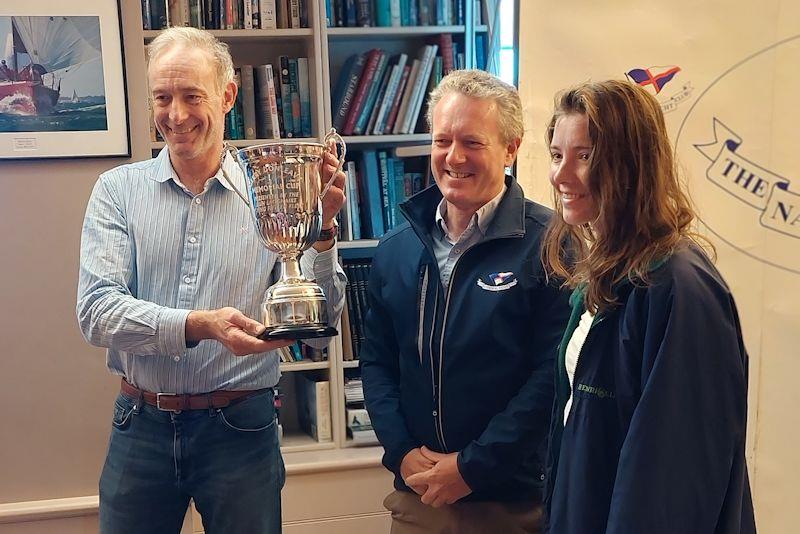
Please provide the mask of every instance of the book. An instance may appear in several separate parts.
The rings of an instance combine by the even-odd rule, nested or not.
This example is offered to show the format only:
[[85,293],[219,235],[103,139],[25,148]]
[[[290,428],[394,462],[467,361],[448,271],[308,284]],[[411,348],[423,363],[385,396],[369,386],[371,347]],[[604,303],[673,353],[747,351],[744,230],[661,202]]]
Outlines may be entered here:
[[373,131],[374,134],[383,134],[386,127],[389,112],[395,99],[408,56],[405,53],[398,55],[396,64],[392,66],[392,70],[383,99],[380,104],[380,109],[376,118],[375,125]]
[[256,128],[256,117],[255,90],[254,70],[252,65],[241,65],[242,97],[242,106],[244,130],[244,139],[257,139]]
[[385,63],[384,71],[377,93],[371,107],[368,120],[363,133],[368,135],[374,131],[381,105],[385,97],[386,92],[396,59],[395,57]]
[[392,102],[385,125],[384,130],[385,134],[391,134],[396,121],[401,99],[406,88],[411,69],[411,66],[405,65],[402,72],[399,83]]
[[289,57],[282,54],[279,58],[279,80],[281,96],[281,109],[283,121],[283,132],[286,137],[294,137],[294,123],[293,125],[292,99],[289,65]]
[[370,149],[362,150],[361,157],[361,169],[363,180],[363,187],[365,195],[361,200],[362,212],[364,212],[364,217],[363,221],[366,225],[366,233],[369,237],[378,238],[382,236],[385,232],[382,210],[383,203],[380,188],[380,178],[378,167],[377,155],[375,150]]
[[256,108],[257,118],[257,134],[258,138],[267,139],[280,139],[280,126],[278,114],[277,102],[272,65],[267,64],[255,67]]
[[343,131],[349,110],[351,106],[362,71],[366,61],[366,54],[354,54],[347,59],[340,72],[332,100],[333,125],[339,133]]
[[392,129],[392,134],[399,134],[404,133],[404,122],[411,102],[414,84],[419,73],[421,63],[420,59],[414,59],[409,73],[405,89],[398,110],[395,123]]
[[379,89],[384,78],[384,73],[387,69],[386,68],[388,56],[384,51],[381,51],[378,60],[378,62],[363,105],[355,124],[353,132],[356,135],[364,134],[367,127],[367,123],[374,109],[377,96]]
[[357,182],[356,166],[354,161],[349,161],[345,163],[345,168],[347,179],[346,188],[346,192],[348,199],[347,205],[349,210],[349,217],[351,234],[350,239],[355,240],[361,239],[360,204],[360,193]]
[[332,441],[329,382],[325,380],[320,380],[301,372],[297,372],[297,399],[298,421],[303,430],[320,442]]
[[309,80],[309,75],[308,58],[304,57],[297,58],[298,80],[298,84],[300,103],[300,115],[301,119],[300,124],[300,135],[303,137],[312,137],[311,102]]
[[289,58],[289,89],[291,96],[292,131],[294,137],[302,137],[301,114],[301,102],[299,90],[299,85],[298,64],[296,58]]
[[438,46],[434,45],[427,45],[423,54],[419,71],[414,86],[411,97],[409,111],[404,119],[402,132],[407,134],[414,133],[423,101],[427,95],[427,91],[428,83],[432,69],[434,59]]
[[378,48],[369,51],[358,85],[357,89],[354,94],[353,100],[348,111],[342,132],[342,135],[352,135],[359,116],[364,107],[367,95],[372,85],[381,56],[385,54]]
[[276,8],[275,0],[259,0],[259,9],[260,29],[277,29]]

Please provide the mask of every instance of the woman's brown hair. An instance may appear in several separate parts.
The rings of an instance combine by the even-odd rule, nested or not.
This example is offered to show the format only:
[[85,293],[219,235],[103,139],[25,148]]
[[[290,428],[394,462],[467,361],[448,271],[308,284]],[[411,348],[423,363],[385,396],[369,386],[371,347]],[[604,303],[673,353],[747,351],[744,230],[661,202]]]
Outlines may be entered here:
[[556,95],[555,110],[545,134],[548,148],[558,121],[562,116],[578,113],[586,116],[593,147],[589,165],[588,187],[598,207],[599,217],[589,225],[571,226],[564,222],[560,198],[554,188],[555,213],[546,232],[542,256],[547,273],[564,280],[568,287],[586,285],[585,304],[592,312],[602,312],[617,304],[613,286],[626,279],[639,283],[648,283],[648,272],[654,262],[669,255],[684,238],[699,240],[690,229],[695,215],[688,197],[681,189],[675,160],[660,105],[647,91],[636,85],[622,81],[611,80],[583,84]]

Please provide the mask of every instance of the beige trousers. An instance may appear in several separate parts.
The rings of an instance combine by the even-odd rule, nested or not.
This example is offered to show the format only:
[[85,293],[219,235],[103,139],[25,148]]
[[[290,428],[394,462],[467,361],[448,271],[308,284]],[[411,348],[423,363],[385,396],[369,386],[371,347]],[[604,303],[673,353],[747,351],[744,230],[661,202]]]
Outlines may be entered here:
[[436,508],[423,504],[418,494],[402,491],[394,491],[385,498],[384,505],[392,514],[391,534],[539,534],[543,527],[543,507],[541,503],[516,502],[460,502]]

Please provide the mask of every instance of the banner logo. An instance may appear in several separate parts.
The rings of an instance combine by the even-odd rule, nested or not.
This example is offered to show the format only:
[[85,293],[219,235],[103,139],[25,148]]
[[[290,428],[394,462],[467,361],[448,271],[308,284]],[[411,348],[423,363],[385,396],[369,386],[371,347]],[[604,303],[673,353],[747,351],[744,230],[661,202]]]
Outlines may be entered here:
[[703,225],[718,238],[735,249],[736,253],[775,268],[800,275],[800,175],[800,152],[796,147],[796,137],[793,133],[800,119],[800,112],[796,105],[796,91],[792,76],[780,76],[785,72],[796,72],[795,66],[800,63],[800,34],[783,40],[750,55],[728,68],[695,99],[680,126],[674,144],[679,163],[686,171],[689,193]]
[[715,117],[713,123],[713,142],[694,145],[711,163],[706,172],[707,178],[724,190],[746,204],[760,211],[760,222],[762,226],[795,238],[800,239],[800,195],[789,192],[789,180],[775,174],[743,157],[736,151],[742,143],[742,139]]
[[686,82],[681,87],[677,84],[671,85],[668,88],[677,90],[661,94],[664,89],[676,76],[681,70],[680,66],[671,65],[669,66],[654,66],[643,68],[633,68],[625,73],[626,78],[651,92],[656,97],[660,104],[664,113],[668,113],[677,109],[678,105],[684,101],[689,97],[693,90],[690,82]]

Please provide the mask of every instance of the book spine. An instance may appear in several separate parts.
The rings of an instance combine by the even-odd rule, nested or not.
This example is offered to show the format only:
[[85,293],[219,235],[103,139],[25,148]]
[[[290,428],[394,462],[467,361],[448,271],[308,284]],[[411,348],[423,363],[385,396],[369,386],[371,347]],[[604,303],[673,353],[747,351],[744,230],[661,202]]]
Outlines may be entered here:
[[297,59],[298,78],[300,102],[301,130],[300,135],[303,137],[312,137],[311,105],[309,79],[309,75],[308,58],[302,57]]
[[282,103],[282,112],[284,133],[286,137],[294,137],[294,131],[292,105],[292,97],[288,56],[281,55],[279,58],[280,71],[279,72],[279,79]]
[[357,183],[356,164],[352,161],[346,162],[347,188],[348,205],[350,212],[351,231],[352,235],[351,239],[356,240],[361,239],[360,206],[360,194]]
[[260,22],[262,29],[277,29],[276,8],[275,0],[259,0]]
[[253,14],[251,0],[243,0],[242,7],[242,25],[243,29],[253,29]]
[[316,404],[317,426],[317,440],[321,442],[327,441],[331,441],[332,437],[329,381],[319,381],[315,383],[316,391]]
[[255,97],[255,86],[253,65],[241,65],[242,94],[242,105],[244,129],[244,139],[256,139],[256,120]]
[[352,135],[354,131],[355,125],[364,107],[367,94],[372,84],[381,55],[382,51],[378,49],[374,49],[369,52],[361,78],[352,103],[348,112],[343,131],[344,135]]
[[417,91],[412,99],[413,109],[404,124],[404,133],[414,133],[415,128],[421,108],[427,94],[427,89],[433,65],[433,59],[436,53],[437,45],[427,45],[423,61],[418,78],[415,85]]
[[400,106],[398,112],[396,121],[392,131],[395,134],[399,134],[404,133],[404,125],[405,121],[413,94],[416,80],[418,78],[421,62],[419,59],[414,59]]
[[389,185],[390,179],[388,167],[388,157],[386,152],[382,150],[377,153],[382,204],[382,214],[384,226],[387,230],[391,228],[390,207]]
[[300,17],[300,0],[289,0],[289,18],[290,28],[301,28]]
[[342,93],[340,100],[335,108],[335,114],[333,118],[333,124],[337,131],[343,131],[350,107],[352,103],[362,71],[366,61],[366,54],[356,56],[354,60],[351,62],[349,71],[342,69],[340,75],[345,77],[343,82]]
[[380,27],[390,27],[392,22],[391,17],[391,0],[376,0],[375,5],[375,13],[376,25]]
[[384,100],[391,76],[394,71],[394,65],[387,62],[377,94],[371,106],[371,111],[364,132],[365,134],[369,134],[374,131],[378,116]]
[[401,100],[405,91],[406,86],[410,76],[411,68],[409,65],[405,65],[390,109],[384,130],[384,133],[391,134],[396,123]]
[[297,62],[296,58],[289,58],[289,73],[291,101],[292,121],[292,131],[294,137],[302,137],[301,114],[301,105],[299,89],[298,70]]
[[400,54],[397,64],[392,67],[392,71],[384,97],[381,103],[381,108],[378,113],[373,133],[376,134],[383,134],[387,123],[388,116],[397,93],[398,89],[407,60],[407,54]]

